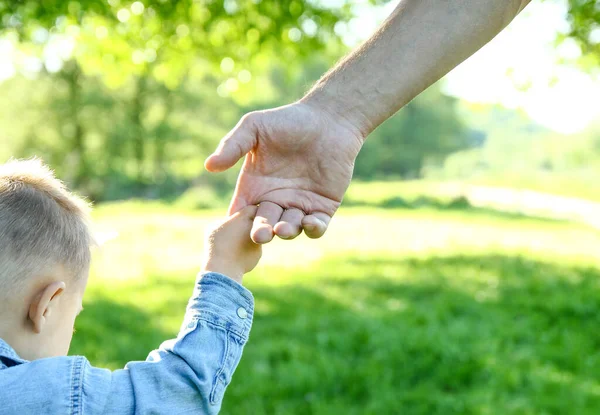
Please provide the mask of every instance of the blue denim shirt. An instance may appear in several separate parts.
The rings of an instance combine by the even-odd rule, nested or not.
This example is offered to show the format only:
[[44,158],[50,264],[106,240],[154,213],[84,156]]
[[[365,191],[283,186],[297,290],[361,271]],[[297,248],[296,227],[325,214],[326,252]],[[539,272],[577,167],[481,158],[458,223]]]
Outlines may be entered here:
[[239,362],[252,325],[254,301],[251,293],[236,282],[220,274],[208,273],[199,278],[189,303],[182,327],[176,339],[166,341],[143,362],[129,362],[124,369],[113,372],[91,366],[86,357],[76,356],[47,358],[29,362],[21,359],[9,345],[0,339],[0,413],[4,415],[75,414],[168,414],[215,414],[219,412],[224,392]]

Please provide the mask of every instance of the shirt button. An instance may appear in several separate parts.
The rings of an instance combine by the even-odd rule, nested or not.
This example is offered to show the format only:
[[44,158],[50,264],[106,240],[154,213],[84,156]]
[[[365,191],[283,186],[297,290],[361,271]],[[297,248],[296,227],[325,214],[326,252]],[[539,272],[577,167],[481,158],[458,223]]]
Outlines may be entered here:
[[248,316],[247,310],[242,307],[241,307],[237,309],[237,313],[238,317],[242,319],[246,319]]

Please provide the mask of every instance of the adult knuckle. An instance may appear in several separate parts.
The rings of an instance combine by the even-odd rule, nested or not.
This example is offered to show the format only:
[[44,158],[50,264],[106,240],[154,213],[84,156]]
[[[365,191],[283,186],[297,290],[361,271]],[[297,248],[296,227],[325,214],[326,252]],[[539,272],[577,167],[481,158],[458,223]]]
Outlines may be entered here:
[[256,125],[258,120],[260,116],[258,112],[254,111],[244,115],[241,120],[242,125],[246,126],[247,127],[251,127]]

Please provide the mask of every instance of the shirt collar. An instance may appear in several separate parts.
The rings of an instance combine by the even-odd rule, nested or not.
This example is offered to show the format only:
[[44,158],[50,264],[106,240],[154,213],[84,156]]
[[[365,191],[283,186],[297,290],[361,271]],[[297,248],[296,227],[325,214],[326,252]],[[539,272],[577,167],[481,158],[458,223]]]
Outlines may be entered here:
[[19,357],[13,348],[0,338],[0,360],[5,360],[3,361],[10,360],[16,364],[20,364],[27,363],[27,361]]

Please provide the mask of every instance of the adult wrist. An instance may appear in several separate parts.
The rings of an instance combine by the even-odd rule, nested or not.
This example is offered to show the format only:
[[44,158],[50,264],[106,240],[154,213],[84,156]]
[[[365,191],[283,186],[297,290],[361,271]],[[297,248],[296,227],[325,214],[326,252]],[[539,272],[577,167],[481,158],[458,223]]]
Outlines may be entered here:
[[317,84],[314,88],[301,99],[299,103],[306,105],[319,113],[324,113],[335,122],[349,129],[359,138],[361,142],[364,142],[369,134],[373,131],[374,127],[370,121],[365,115],[358,104],[359,100],[350,98],[341,93],[337,94],[324,84]]

